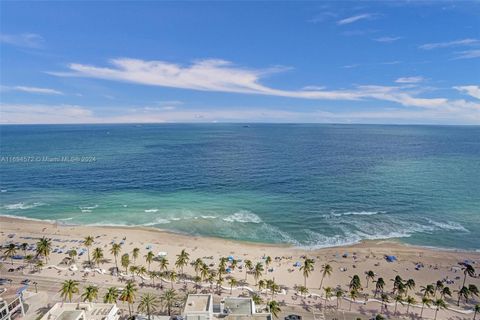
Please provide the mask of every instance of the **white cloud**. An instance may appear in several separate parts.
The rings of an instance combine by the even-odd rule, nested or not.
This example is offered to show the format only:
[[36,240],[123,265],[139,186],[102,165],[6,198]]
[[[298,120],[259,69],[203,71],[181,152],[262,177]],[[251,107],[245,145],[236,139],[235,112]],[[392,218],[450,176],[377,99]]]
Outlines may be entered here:
[[465,50],[467,51],[456,52],[457,56],[453,59],[455,60],[460,59],[466,59],[479,58],[480,56],[480,50]]
[[480,86],[476,85],[471,85],[467,86],[458,86],[452,87],[455,89],[463,93],[465,93],[475,98],[480,99]]
[[36,48],[40,48],[44,45],[44,40],[42,36],[32,33],[24,33],[20,34],[0,34],[0,43],[3,43],[11,45],[21,47]]
[[419,83],[424,81],[425,80],[423,77],[419,76],[414,76],[412,77],[401,77],[395,80],[396,83]]
[[462,46],[480,44],[480,40],[476,39],[468,38],[467,39],[463,39],[446,42],[430,43],[424,44],[418,47],[421,49],[428,50],[430,50],[440,48],[454,47],[458,46]]
[[385,43],[389,43],[394,42],[398,40],[402,39],[402,37],[391,37],[385,36],[387,37],[381,37],[373,39],[375,41]]
[[372,19],[374,15],[369,13],[364,13],[366,14],[362,14],[353,16],[337,21],[337,24],[340,25],[344,25],[353,23],[361,20]]
[[18,91],[30,93],[35,94],[59,95],[63,95],[63,92],[54,89],[37,87],[23,86],[2,86],[1,88],[2,90],[11,91]]
[[422,98],[416,97],[414,92],[410,92],[404,87],[368,86],[358,86],[352,89],[334,90],[284,90],[269,87],[261,84],[260,80],[270,74],[284,70],[286,68],[250,69],[238,67],[227,61],[221,60],[199,60],[188,66],[184,66],[163,61],[148,61],[124,58],[111,60],[113,67],[99,67],[74,63],[69,65],[71,72],[50,72],[50,74],[61,76],[77,76],[119,81],[155,86],[179,88],[203,91],[208,91],[265,95],[316,100],[351,100],[373,99],[394,102],[407,106],[424,107],[432,107],[445,105],[448,100],[441,98]]

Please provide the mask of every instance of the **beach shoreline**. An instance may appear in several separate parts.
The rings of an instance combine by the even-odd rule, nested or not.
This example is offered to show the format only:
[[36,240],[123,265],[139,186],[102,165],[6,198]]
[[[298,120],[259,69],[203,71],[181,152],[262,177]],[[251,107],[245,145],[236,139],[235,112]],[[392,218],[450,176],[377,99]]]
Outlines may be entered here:
[[352,249],[358,247],[367,247],[380,244],[385,244],[413,249],[425,250],[429,250],[441,252],[474,253],[479,253],[479,249],[446,248],[440,247],[426,246],[411,244],[401,241],[401,238],[391,238],[370,240],[368,239],[361,240],[355,243],[326,246],[299,246],[289,243],[278,243],[262,242],[243,240],[212,236],[195,234],[191,234],[184,232],[148,226],[136,225],[131,225],[87,224],[68,223],[61,220],[41,219],[10,215],[0,214],[0,224],[5,221],[29,221],[49,224],[53,226],[66,227],[99,228],[114,230],[118,229],[146,231],[168,235],[182,236],[188,238],[201,238],[213,241],[227,241],[240,244],[265,247],[286,248],[300,250],[307,252],[313,252],[336,248],[338,249],[345,248]]
[[[130,265],[150,267],[144,259],[150,250],[156,256],[165,255],[169,262],[169,270],[175,270],[175,262],[182,249],[190,254],[190,262],[185,267],[185,273],[191,280],[197,272],[191,262],[201,258],[213,271],[217,268],[220,258],[233,256],[240,266],[225,276],[223,295],[229,295],[228,278],[233,277],[245,284],[233,290],[234,297],[244,293],[244,286],[256,291],[257,280],[242,267],[246,260],[263,264],[264,269],[260,279],[276,281],[284,290],[275,297],[291,311],[300,306],[312,306],[307,309],[318,308],[326,287],[347,289],[353,275],[359,275],[363,288],[361,296],[352,307],[352,313],[373,315],[379,313],[379,301],[374,299],[375,287],[371,281],[369,287],[365,275],[367,271],[373,271],[376,277],[384,277],[387,291],[391,291],[392,279],[399,275],[404,279],[414,278],[417,287],[410,293],[419,302],[422,298],[420,287],[440,281],[448,283],[452,291],[457,290],[463,279],[460,263],[466,260],[476,261],[475,268],[480,262],[480,252],[473,252],[431,249],[408,245],[389,240],[369,240],[348,246],[324,248],[312,250],[286,245],[254,243],[210,237],[185,235],[148,227],[126,227],[70,225],[42,221],[0,216],[0,244],[14,243],[19,246],[18,254],[23,254],[20,245],[25,242],[32,246],[43,236],[52,240],[52,251],[41,270],[33,271],[33,267],[26,269],[18,276],[19,280],[29,277],[48,282],[48,290],[52,290],[50,301],[59,301],[58,288],[64,279],[72,279],[85,283],[95,283],[102,292],[111,286],[122,287],[131,276],[121,267],[122,277],[114,277],[115,261],[110,251],[112,243],[121,243],[121,254],[129,254],[131,259],[135,248],[139,249],[138,258]],[[442,312],[437,319],[445,319],[460,315],[467,320],[471,314],[471,304],[456,306],[456,294],[446,302],[453,308]],[[103,250],[104,258],[101,263],[96,265],[95,271],[89,270],[86,250],[83,241],[88,235],[94,238],[90,253],[96,248]],[[314,269],[306,281],[300,267],[306,256],[315,260]],[[74,258],[75,270],[71,270],[66,260],[71,249],[85,253]],[[331,264],[332,274],[324,279],[320,273],[323,264]],[[309,291],[308,297],[300,298],[295,289],[305,284]],[[23,264],[22,260],[14,261],[9,259],[2,262],[8,268]],[[171,286],[180,292],[187,284],[180,279]],[[470,278],[467,282],[480,287],[480,278]],[[334,300],[329,303],[329,312],[336,312]],[[410,311],[419,314],[421,306],[411,306]],[[145,285],[150,282],[148,273],[141,278]],[[151,265],[152,270],[158,271],[159,263],[154,261]],[[209,292],[211,285],[205,282],[202,291]],[[397,260],[392,262],[387,261],[386,256],[395,256]],[[424,314],[433,315],[434,309],[427,309]],[[405,306],[400,306],[399,311],[406,312]],[[266,265],[268,255],[272,261]],[[36,255],[32,249],[28,254]],[[222,296],[215,293],[217,300]],[[346,307],[349,301],[345,296]],[[11,276],[5,272],[5,277]],[[270,296],[266,294],[264,300]]]

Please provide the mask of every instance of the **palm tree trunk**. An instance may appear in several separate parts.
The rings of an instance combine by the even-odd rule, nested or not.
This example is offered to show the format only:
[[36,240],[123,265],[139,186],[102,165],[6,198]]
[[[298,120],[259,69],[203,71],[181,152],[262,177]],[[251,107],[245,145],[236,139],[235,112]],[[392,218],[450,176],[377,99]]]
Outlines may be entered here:
[[436,320],[438,311],[438,308],[436,308],[434,320]]
[[319,288],[321,292],[322,288],[324,279],[324,275],[323,274],[322,279],[320,284],[320,288]]
[[394,315],[396,315],[397,311],[397,307],[398,303],[396,300],[395,304]]
[[421,315],[420,313],[420,318],[423,318],[424,305],[422,302]]
[[349,312],[350,311],[351,311],[352,304],[352,300],[350,300]]

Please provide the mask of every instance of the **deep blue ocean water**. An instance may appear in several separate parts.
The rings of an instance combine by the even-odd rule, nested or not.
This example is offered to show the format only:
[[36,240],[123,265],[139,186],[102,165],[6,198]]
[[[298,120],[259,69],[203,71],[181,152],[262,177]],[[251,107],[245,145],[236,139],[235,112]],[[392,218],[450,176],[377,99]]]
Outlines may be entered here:
[[287,243],[309,247],[321,247],[353,243],[365,239],[397,238],[408,243],[428,246],[480,250],[480,126],[299,125],[257,124],[152,124],[148,125],[68,125],[0,126],[0,214],[78,224],[149,226],[186,233],[262,242]]

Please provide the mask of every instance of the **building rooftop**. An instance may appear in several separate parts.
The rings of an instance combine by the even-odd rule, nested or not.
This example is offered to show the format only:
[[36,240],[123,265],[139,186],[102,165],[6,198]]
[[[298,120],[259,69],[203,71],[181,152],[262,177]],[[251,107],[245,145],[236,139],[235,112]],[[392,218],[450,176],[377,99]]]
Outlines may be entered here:
[[108,315],[116,313],[118,310],[116,304],[96,303],[56,303],[42,318],[41,320],[74,320],[79,319],[84,312],[85,314],[84,320],[102,320],[106,319]]
[[211,295],[207,294],[190,294],[187,299],[184,310],[184,313],[195,312],[209,312],[211,303],[212,303],[211,299],[212,299]]
[[251,315],[255,312],[252,309],[252,300],[249,298],[244,298],[226,297],[224,300],[224,309],[229,313],[227,314],[244,315]]

